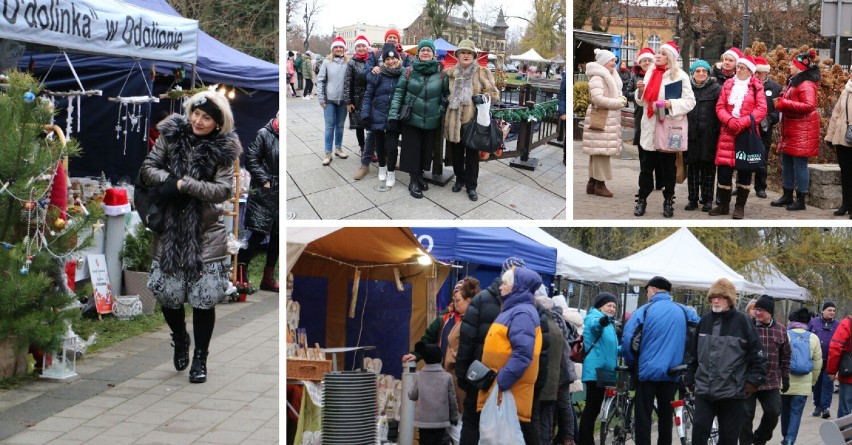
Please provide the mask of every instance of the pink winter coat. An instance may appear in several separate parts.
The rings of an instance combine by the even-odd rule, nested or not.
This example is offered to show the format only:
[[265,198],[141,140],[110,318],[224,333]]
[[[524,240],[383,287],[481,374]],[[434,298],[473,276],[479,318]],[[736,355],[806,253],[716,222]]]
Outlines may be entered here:
[[803,157],[818,156],[821,137],[820,132],[820,118],[817,112],[817,83],[819,79],[819,71],[809,69],[794,76],[774,108],[781,113],[781,136],[778,147],[780,152],[789,155]]
[[289,83],[293,85],[296,81],[297,76],[294,64],[292,60],[288,59],[286,63],[286,72],[288,76],[289,74]]
[[751,127],[750,114],[754,119],[758,133],[759,131],[759,124],[765,117],[767,113],[767,107],[763,84],[756,76],[751,76],[749,83],[749,87],[740,109],[740,118],[735,118],[732,114],[735,105],[727,103],[735,82],[735,78],[731,78],[725,81],[716,105],[716,113],[721,125],[715,160],[715,165],[735,167],[735,139],[737,135]]

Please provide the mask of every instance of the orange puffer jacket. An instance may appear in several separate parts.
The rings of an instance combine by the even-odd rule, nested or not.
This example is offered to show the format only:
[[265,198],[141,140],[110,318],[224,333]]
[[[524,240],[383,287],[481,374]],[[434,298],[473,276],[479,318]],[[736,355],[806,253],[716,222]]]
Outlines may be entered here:
[[819,69],[814,67],[792,77],[776,106],[776,110],[781,112],[781,137],[778,147],[780,152],[793,156],[810,157],[818,155],[820,140],[820,118],[817,112],[817,84],[820,78]]

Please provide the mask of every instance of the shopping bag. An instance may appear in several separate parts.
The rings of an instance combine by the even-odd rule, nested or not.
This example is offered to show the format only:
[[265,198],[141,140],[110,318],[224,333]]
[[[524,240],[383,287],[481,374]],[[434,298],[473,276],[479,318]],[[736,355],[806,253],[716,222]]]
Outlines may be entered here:
[[657,151],[667,153],[673,153],[686,151],[688,147],[687,134],[688,136],[688,122],[686,116],[682,116],[678,118],[667,116],[661,121],[657,121],[655,131],[655,147]]
[[756,127],[755,121],[752,115],[749,115],[750,121],[750,127],[740,133],[735,139],[735,170],[750,171],[756,170],[762,166],[765,160],[765,148],[761,139],[760,134]]
[[676,183],[681,184],[686,180],[687,175],[686,166],[684,163],[683,152],[677,152],[676,169]]
[[479,445],[521,445],[525,444],[518,417],[516,405],[510,390],[502,391],[502,403],[498,405],[498,399],[499,387],[495,384],[481,412],[480,421],[480,436]]
[[479,125],[485,126],[490,125],[491,117],[490,111],[491,103],[490,96],[482,94],[477,96],[479,99],[474,98],[474,103],[476,104],[477,112],[477,116],[476,120]]
[[605,130],[606,121],[608,116],[609,110],[603,108],[599,108],[595,106],[591,106],[591,111],[589,115],[590,116],[588,130],[601,131]]
[[455,426],[454,424],[447,428],[447,432],[453,445],[460,445],[460,435],[462,427],[462,422],[460,419]]

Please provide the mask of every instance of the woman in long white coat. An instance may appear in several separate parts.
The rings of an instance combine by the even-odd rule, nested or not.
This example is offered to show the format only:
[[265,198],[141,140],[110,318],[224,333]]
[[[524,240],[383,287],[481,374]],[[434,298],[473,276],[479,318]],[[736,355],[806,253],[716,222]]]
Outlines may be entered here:
[[[612,179],[612,172],[610,162],[610,156],[619,155],[622,149],[621,126],[621,109],[627,105],[627,99],[622,94],[622,81],[620,77],[614,70],[617,58],[611,51],[600,49],[595,49],[595,62],[586,63],[586,73],[588,77],[590,103],[587,110],[582,140],[582,148],[584,153],[590,155],[589,166],[589,181],[586,188],[586,193],[604,197],[613,197],[612,193],[606,188],[605,181]],[[605,124],[603,130],[593,130],[589,128],[592,112],[595,108],[607,110]]]
[[[655,141],[657,121],[655,102],[662,101],[665,107],[665,114],[673,118],[682,118],[686,125],[687,113],[693,109],[696,103],[688,74],[678,66],[678,50],[675,42],[667,42],[661,46],[655,57],[655,66],[645,74],[644,84],[635,91],[636,104],[646,107],[641,120],[641,149],[646,151],[640,162],[639,189],[634,212],[634,216],[641,216],[645,213],[648,197],[653,190],[653,174],[655,166],[662,165],[662,171],[657,173],[664,187],[663,192],[664,199],[663,217],[672,218],[674,210],[674,191],[676,171],[676,154],[660,152]],[[666,99],[666,86],[681,82],[680,98]]]
[[852,143],[845,140],[848,125],[852,125],[851,113],[852,115],[852,77],[850,77],[840,95],[831,116],[825,138],[826,142],[834,146],[837,152],[837,157],[841,173],[842,206],[833,214],[840,217],[848,212],[852,220]]

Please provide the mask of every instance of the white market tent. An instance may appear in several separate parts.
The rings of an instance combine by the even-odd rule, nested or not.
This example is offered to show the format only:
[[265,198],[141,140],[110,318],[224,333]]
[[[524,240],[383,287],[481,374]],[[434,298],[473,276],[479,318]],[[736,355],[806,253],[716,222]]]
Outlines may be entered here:
[[550,60],[544,58],[537,53],[533,48],[523,54],[519,55],[511,55],[509,60],[518,60],[530,62],[550,62]]
[[809,290],[798,285],[774,266],[767,258],[760,258],[745,266],[745,276],[751,280],[762,285],[765,289],[766,294],[776,299],[786,299],[798,301],[808,301],[812,300],[812,296]]
[[557,255],[556,274],[571,279],[595,282],[616,283],[625,283],[629,280],[628,266],[617,261],[604,260],[571,247],[539,228],[535,227],[512,227],[511,229],[537,242],[557,249]]
[[87,53],[192,64],[196,64],[198,49],[198,21],[160,13],[117,0],[55,0],[48,6],[29,2],[22,8],[23,2],[4,9],[4,20],[0,21],[0,39],[7,39]]
[[709,250],[686,228],[682,227],[667,238],[645,249],[619,261],[629,268],[629,284],[643,285],[654,276],[664,276],[676,287],[704,290],[709,289],[713,282],[722,277],[729,279],[740,293],[753,294],[765,294],[764,287],[748,280],[728,266]]

